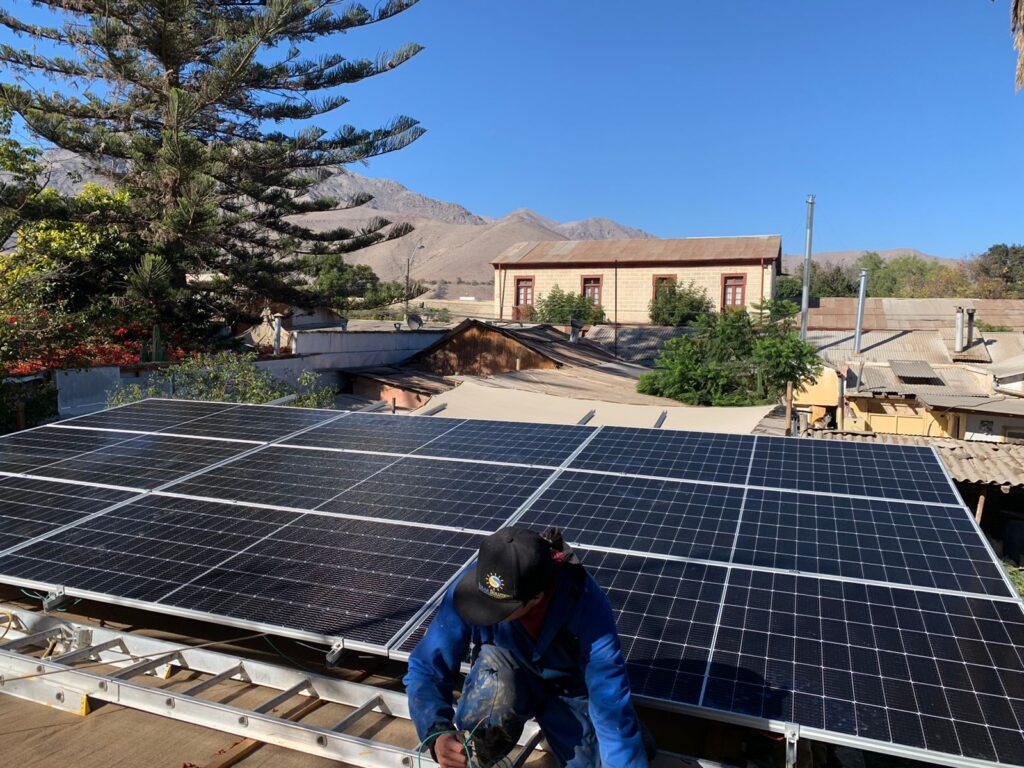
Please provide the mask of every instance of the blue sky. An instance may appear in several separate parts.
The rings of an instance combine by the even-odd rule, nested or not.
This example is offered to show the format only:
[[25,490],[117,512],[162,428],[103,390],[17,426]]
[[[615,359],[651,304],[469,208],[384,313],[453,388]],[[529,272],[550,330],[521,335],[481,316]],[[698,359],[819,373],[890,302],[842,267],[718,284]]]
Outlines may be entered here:
[[782,233],[786,252],[802,252],[805,195],[817,194],[815,250],[914,247],[936,255],[958,257],[982,251],[994,242],[1024,242],[1024,93],[1013,92],[1014,53],[1009,33],[1009,0],[650,0],[644,4],[593,0],[425,0],[393,20],[343,36],[329,46],[355,58],[415,40],[427,50],[397,70],[345,90],[352,101],[322,122],[329,129],[346,122],[369,128],[401,112],[419,118],[429,133],[411,147],[354,170],[398,180],[417,192],[461,203],[476,212],[496,217],[522,206],[561,220],[603,215],[663,237]]

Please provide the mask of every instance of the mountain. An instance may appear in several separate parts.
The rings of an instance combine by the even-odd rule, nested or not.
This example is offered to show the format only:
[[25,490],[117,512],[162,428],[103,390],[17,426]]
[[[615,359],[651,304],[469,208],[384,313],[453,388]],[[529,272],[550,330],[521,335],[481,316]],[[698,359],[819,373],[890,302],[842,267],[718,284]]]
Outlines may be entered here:
[[[493,280],[492,260],[513,244],[525,241],[581,239],[632,239],[653,237],[641,230],[625,226],[606,218],[592,218],[562,223],[526,208],[518,209],[499,219],[478,215],[458,204],[421,195],[392,180],[370,178],[345,169],[311,188],[310,197],[329,197],[345,200],[361,194],[373,195],[373,200],[359,208],[310,214],[296,218],[313,229],[326,230],[341,226],[356,228],[379,216],[395,222],[409,222],[416,229],[408,236],[360,250],[352,259],[370,265],[382,279],[395,279],[404,275],[406,259],[415,252],[411,273],[414,278],[430,281],[489,283]],[[107,184],[103,177],[91,171],[81,157],[62,150],[52,150],[45,154],[47,184],[63,193],[76,192],[86,181]],[[490,297],[491,288],[459,288],[461,294],[479,293],[481,297]]]

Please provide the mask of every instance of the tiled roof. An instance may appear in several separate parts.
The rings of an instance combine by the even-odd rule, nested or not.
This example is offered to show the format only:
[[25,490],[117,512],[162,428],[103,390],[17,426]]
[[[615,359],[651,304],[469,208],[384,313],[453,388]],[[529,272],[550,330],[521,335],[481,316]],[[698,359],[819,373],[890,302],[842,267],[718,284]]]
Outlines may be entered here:
[[965,369],[953,365],[931,369],[938,379],[934,381],[908,381],[900,377],[896,370],[886,365],[862,365],[852,364],[847,375],[847,396],[854,396],[860,394],[870,396],[909,397],[922,396],[927,394],[965,397],[988,398],[992,395],[981,383],[978,376]]
[[689,329],[684,328],[656,326],[619,326],[617,330],[611,325],[599,325],[593,327],[588,331],[586,339],[600,345],[607,351],[617,355],[621,359],[641,365],[652,366],[666,341],[687,334]]

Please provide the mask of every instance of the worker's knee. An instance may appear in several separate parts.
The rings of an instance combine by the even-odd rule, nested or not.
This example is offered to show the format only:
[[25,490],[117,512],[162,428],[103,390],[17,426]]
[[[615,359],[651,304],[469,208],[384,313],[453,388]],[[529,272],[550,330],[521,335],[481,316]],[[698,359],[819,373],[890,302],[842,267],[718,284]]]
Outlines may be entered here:
[[468,730],[479,727],[504,726],[513,721],[525,719],[524,692],[520,690],[518,667],[510,652],[492,645],[483,645],[465,681],[457,713],[457,719],[461,728]]

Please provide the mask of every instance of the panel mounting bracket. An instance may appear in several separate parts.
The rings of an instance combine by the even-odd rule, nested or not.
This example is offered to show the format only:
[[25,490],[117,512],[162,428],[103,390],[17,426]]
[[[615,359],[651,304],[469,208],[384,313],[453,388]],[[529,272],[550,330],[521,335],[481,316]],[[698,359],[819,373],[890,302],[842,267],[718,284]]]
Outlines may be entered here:
[[331,648],[326,655],[326,664],[328,668],[334,668],[337,664],[345,648],[342,639],[333,644]]
[[800,732],[799,725],[792,724],[786,726],[784,733],[786,745],[786,768],[797,768],[798,744]]
[[68,599],[63,585],[57,587],[46,595],[43,599],[43,611],[49,612],[58,610],[64,606]]

